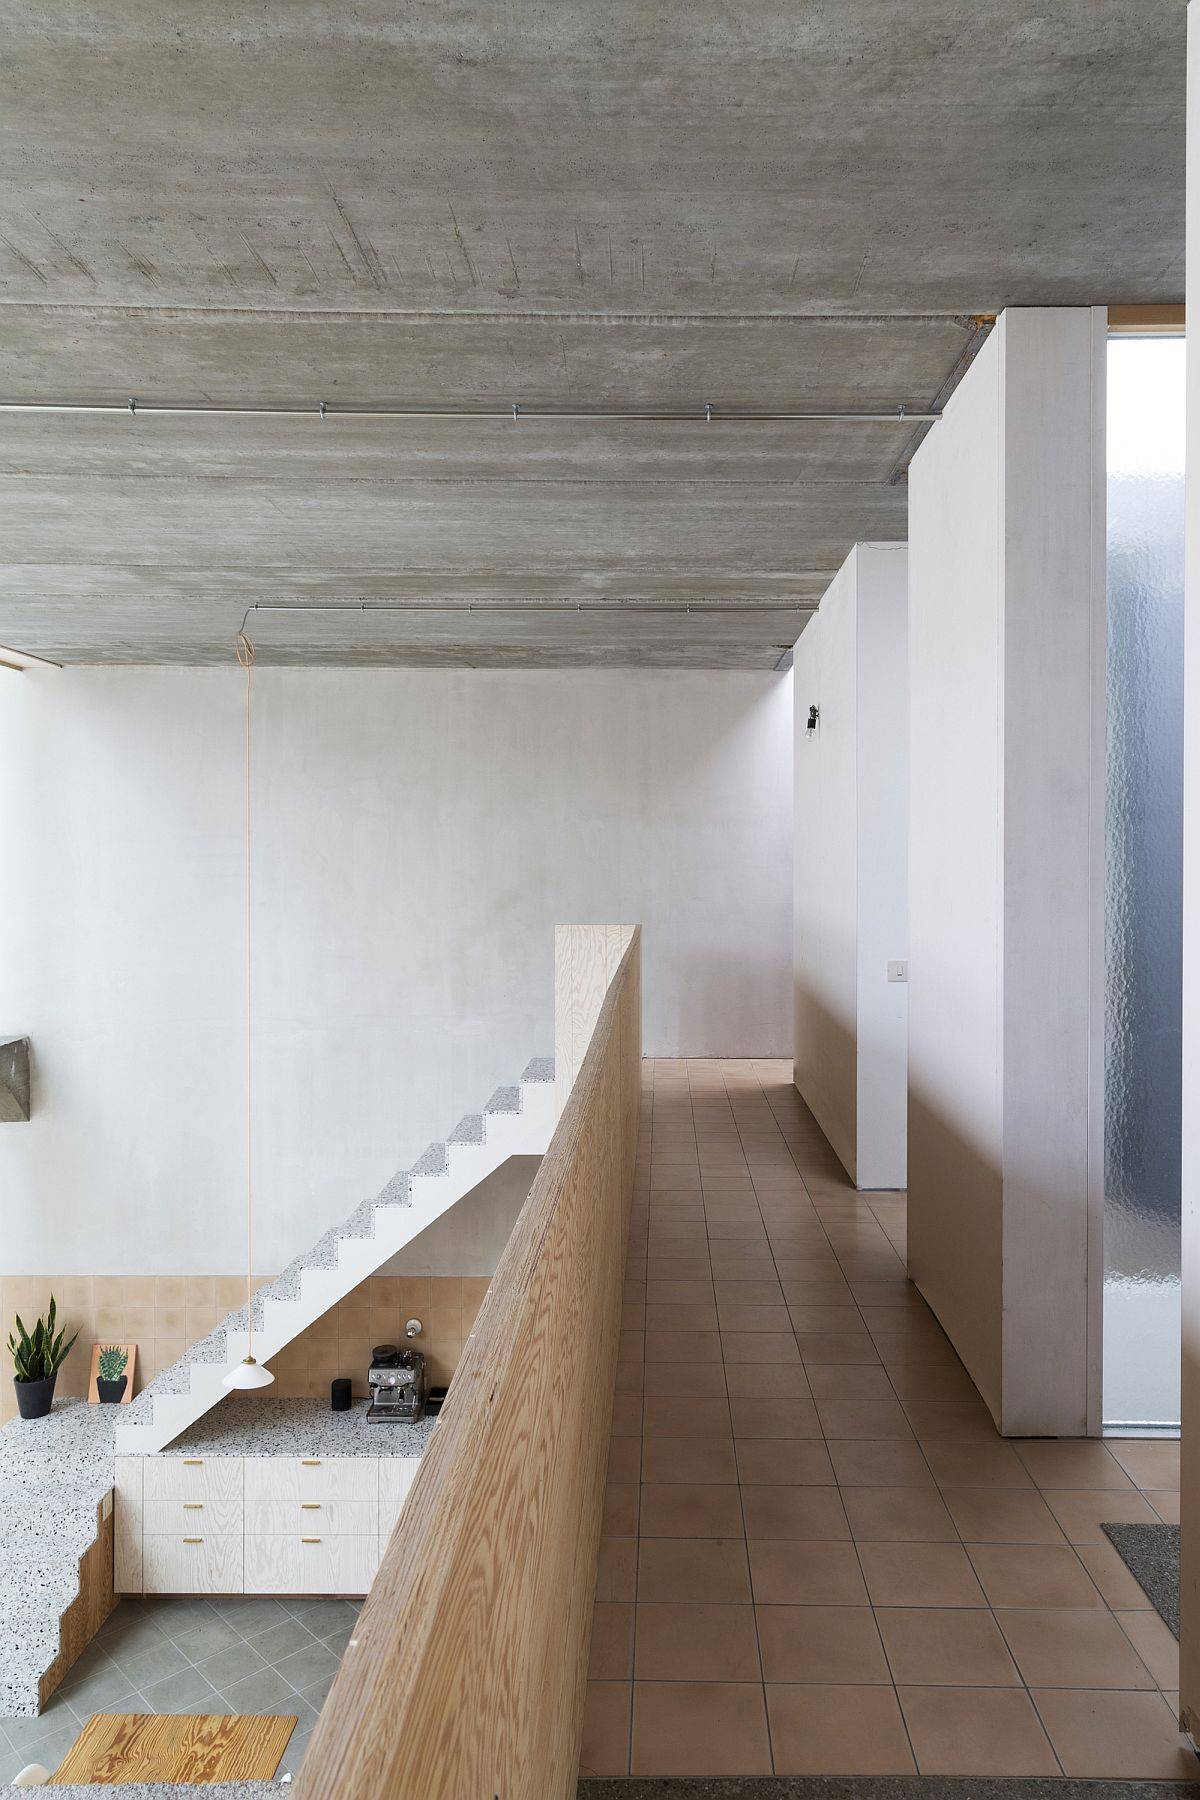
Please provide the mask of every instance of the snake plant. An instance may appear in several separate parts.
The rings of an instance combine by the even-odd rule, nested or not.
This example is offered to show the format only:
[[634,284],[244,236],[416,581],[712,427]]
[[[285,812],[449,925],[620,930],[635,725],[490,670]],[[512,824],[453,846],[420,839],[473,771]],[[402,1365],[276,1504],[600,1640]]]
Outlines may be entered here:
[[65,1329],[57,1330],[56,1301],[51,1297],[47,1314],[38,1318],[31,1332],[26,1329],[20,1317],[16,1314],[16,1334],[9,1334],[8,1349],[13,1358],[15,1379],[19,1382],[35,1382],[51,1378],[56,1374],[76,1340],[77,1332],[64,1345]]

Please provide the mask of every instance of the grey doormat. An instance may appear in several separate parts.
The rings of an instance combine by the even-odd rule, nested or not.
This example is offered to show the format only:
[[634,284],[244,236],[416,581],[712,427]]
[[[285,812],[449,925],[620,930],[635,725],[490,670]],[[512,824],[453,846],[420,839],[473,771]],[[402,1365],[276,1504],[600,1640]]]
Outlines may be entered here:
[[1162,1523],[1103,1523],[1102,1528],[1144,1592],[1177,1639],[1179,1635],[1180,1531],[1179,1526]]
[[1098,1780],[1063,1777],[1040,1779],[918,1777],[777,1777],[648,1779],[624,1778],[580,1780],[577,1791],[578,1800],[1199,1800],[1200,1781]]

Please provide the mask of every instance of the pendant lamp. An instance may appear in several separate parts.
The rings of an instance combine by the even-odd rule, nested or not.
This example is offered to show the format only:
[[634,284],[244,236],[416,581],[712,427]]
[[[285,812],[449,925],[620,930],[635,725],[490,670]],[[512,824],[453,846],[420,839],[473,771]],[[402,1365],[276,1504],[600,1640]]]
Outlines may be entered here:
[[251,927],[252,867],[251,760],[252,672],[255,655],[254,646],[244,632],[239,632],[236,639],[237,660],[245,672],[245,789],[244,808],[245,830],[245,1063],[246,1105],[246,1233],[247,1277],[246,1282],[247,1356],[223,1377],[223,1387],[233,1390],[263,1389],[273,1383],[274,1375],[254,1359],[253,1352],[253,1227],[252,1132]]

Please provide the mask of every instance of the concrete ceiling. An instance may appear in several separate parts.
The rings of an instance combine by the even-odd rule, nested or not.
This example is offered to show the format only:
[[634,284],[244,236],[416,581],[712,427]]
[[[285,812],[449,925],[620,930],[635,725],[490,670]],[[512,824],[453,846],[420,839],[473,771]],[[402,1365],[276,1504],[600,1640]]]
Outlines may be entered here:
[[[955,0],[797,0],[781,5],[366,0],[234,7],[205,0],[112,0],[107,6],[6,0],[0,11],[0,399],[482,405],[925,409],[944,399],[982,337],[977,318],[1009,304],[1177,301],[1182,291],[1184,8],[1177,0],[999,0],[983,13]],[[263,661],[774,666],[824,586],[854,540],[903,537],[911,424],[301,419],[0,415],[0,641],[66,661],[223,662],[249,606],[420,603],[420,610],[251,614]]]

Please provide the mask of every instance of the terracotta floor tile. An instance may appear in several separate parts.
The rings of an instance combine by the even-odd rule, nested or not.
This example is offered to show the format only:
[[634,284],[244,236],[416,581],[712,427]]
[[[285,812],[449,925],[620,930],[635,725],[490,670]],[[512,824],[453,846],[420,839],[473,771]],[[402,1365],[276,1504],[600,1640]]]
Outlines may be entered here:
[[869,1596],[874,1607],[982,1607],[986,1600],[965,1550],[957,1543],[859,1542],[857,1547]]
[[1151,1603],[1108,1539],[1092,1544],[1078,1544],[1073,1547],[1110,1608],[1127,1610],[1151,1608]]
[[955,1542],[958,1536],[953,1523],[936,1489],[931,1484],[925,1487],[842,1487],[841,1492],[854,1539],[865,1542]]
[[1078,1609],[997,1609],[996,1616],[1026,1684],[1032,1687],[1139,1689],[1155,1686],[1153,1679],[1108,1609],[1090,1607]]
[[701,1363],[719,1363],[722,1359],[720,1334],[714,1329],[710,1331],[698,1330],[647,1330],[645,1334],[645,1360],[647,1364],[684,1362],[690,1365]]
[[639,1482],[641,1473],[641,1439],[632,1437],[611,1438],[607,1471],[607,1482]]
[[711,1280],[699,1279],[671,1279],[649,1278],[645,1284],[646,1291],[644,1297],[649,1303],[675,1304],[711,1304],[714,1297],[714,1289]]
[[805,1362],[805,1372],[813,1398],[882,1401],[896,1399],[896,1393],[885,1370],[878,1365],[871,1366],[836,1363],[815,1363]]
[[718,1307],[733,1305],[762,1306],[778,1306],[783,1304],[782,1288],[777,1279],[751,1279],[739,1281],[722,1279],[715,1283],[715,1291]]
[[727,1402],[718,1398],[668,1398],[648,1396],[644,1403],[642,1428],[646,1437],[686,1436],[707,1438],[732,1434]]
[[871,1608],[862,1606],[780,1605],[774,1604],[755,1607],[764,1674],[768,1682],[815,1682],[833,1685],[890,1684],[888,1669]]
[[782,1284],[785,1301],[791,1308],[814,1306],[823,1308],[833,1306],[843,1309],[854,1306],[853,1297],[848,1286],[839,1273],[813,1279],[796,1272],[795,1264],[788,1259],[777,1259],[779,1278]]
[[1159,1522],[1158,1516],[1134,1488],[1121,1491],[1066,1491],[1042,1490],[1045,1502],[1070,1542],[1078,1544],[1099,1542],[1105,1538],[1101,1528],[1102,1522]]
[[965,1404],[977,1404],[978,1397],[971,1379],[960,1365],[938,1367],[893,1362],[888,1364],[888,1372],[895,1394],[906,1404],[913,1402],[935,1402]]
[[800,1354],[794,1334],[789,1330],[776,1333],[761,1331],[739,1332],[722,1331],[720,1341],[725,1367],[740,1364],[788,1364],[800,1362]]
[[639,1603],[657,1601],[723,1603],[747,1603],[751,1596],[746,1546],[741,1537],[724,1540],[712,1539],[640,1539],[637,1595]]
[[1008,1443],[976,1440],[963,1441],[936,1437],[924,1445],[925,1456],[936,1480],[945,1487],[980,1488],[989,1487],[1030,1489],[1033,1485],[1032,1477]]
[[856,1551],[852,1543],[753,1540],[748,1542],[753,1596],[758,1604],[864,1606],[869,1602]]
[[685,1362],[652,1364],[645,1367],[643,1389],[645,1395],[660,1398],[719,1398],[723,1401],[726,1394],[726,1381],[724,1367],[719,1363],[691,1365]]
[[636,1776],[706,1776],[770,1774],[772,1767],[763,1693],[761,1685],[703,1682],[638,1682],[634,1684],[631,1772]]
[[728,1538],[737,1536],[742,1530],[742,1509],[739,1489],[733,1485],[684,1483],[644,1484],[641,1491],[640,1531],[644,1537],[707,1538]]
[[710,1261],[706,1246],[699,1251],[676,1252],[660,1251],[646,1256],[646,1275],[648,1282],[660,1280],[679,1281],[706,1281],[711,1278]]
[[719,1327],[723,1335],[728,1334],[761,1332],[792,1336],[792,1326],[788,1311],[780,1299],[777,1304],[759,1304],[718,1300]]
[[633,1674],[633,1645],[634,1605],[627,1603],[598,1603],[594,1606],[588,1672],[589,1680],[608,1681],[629,1681]]
[[890,1687],[769,1684],[766,1693],[776,1774],[862,1776],[912,1773],[914,1766],[907,1735],[894,1691]]
[[942,1487],[942,1495],[963,1540],[968,1542],[1033,1543],[1063,1543],[1064,1535],[1048,1506],[1037,1491],[994,1488],[958,1488]]
[[647,1438],[642,1445],[641,1478],[646,1483],[737,1483],[739,1476],[733,1440],[725,1437],[708,1438]]
[[881,1609],[876,1615],[893,1676],[898,1686],[1019,1686],[1019,1676],[990,1610],[936,1609]]
[[1166,1490],[1154,1489],[1145,1489],[1144,1497],[1164,1523],[1179,1524],[1181,1515],[1180,1495],[1177,1489]]
[[862,1332],[805,1332],[795,1333],[801,1356],[806,1365],[832,1364],[878,1366],[880,1358],[869,1334]]
[[826,1438],[833,1439],[909,1439],[913,1435],[900,1403],[830,1400],[818,1402],[818,1412]]
[[647,1302],[644,1309],[643,1327],[648,1331],[667,1331],[716,1330],[718,1325],[716,1306],[711,1296],[708,1301],[682,1304],[657,1302]]
[[630,1732],[632,1688],[631,1683],[589,1681],[587,1685],[580,1764],[580,1775],[595,1777],[624,1776],[629,1773]]
[[1136,1441],[1108,1440],[1105,1446],[1122,1469],[1139,1488],[1168,1489],[1179,1490],[1180,1446],[1177,1441]]
[[892,1440],[844,1440],[830,1444],[829,1451],[839,1482],[847,1486],[932,1486],[932,1478],[926,1458],[917,1443]]
[[[980,1399],[965,1403],[946,1401],[912,1401],[904,1403],[904,1411],[919,1442],[926,1443],[945,1438],[957,1440],[978,1439],[983,1442],[997,1443],[1001,1441],[990,1413]],[[888,1367],[888,1358],[883,1355],[884,1364]]]
[[823,1443],[815,1440],[737,1438],[735,1442],[738,1474],[743,1485],[774,1485],[835,1486],[836,1482],[828,1451]]
[[802,1486],[751,1486],[740,1489],[747,1537],[753,1539],[850,1540],[850,1530],[838,1491],[833,1488]]
[[704,1680],[757,1682],[761,1679],[757,1632],[752,1608],[745,1605],[642,1603],[637,1607],[635,1669],[638,1680]]
[[992,1777],[1055,1776],[1060,1772],[1058,1762],[1029,1698],[1023,1690],[1014,1688],[905,1686],[897,1690],[921,1775]]
[[1198,1779],[1200,1762],[1180,1734],[1174,1715],[1159,1693],[1074,1690],[1035,1690],[1033,1697],[1045,1727],[1067,1775],[1121,1779]]
[[1040,1544],[968,1543],[967,1549],[990,1604],[994,1607],[1019,1608],[1075,1608],[1103,1606],[1100,1595],[1074,1548],[1064,1544]]
[[637,1543],[635,1539],[602,1538],[600,1543],[596,1595],[597,1602],[635,1600],[636,1594]]
[[820,1439],[822,1435],[814,1401],[804,1399],[781,1399],[734,1397],[729,1402],[733,1433],[738,1438],[797,1438]]
[[1104,1444],[1095,1440],[1034,1440],[1012,1440],[1012,1447],[1030,1472],[1038,1487],[1056,1489],[1127,1489],[1135,1485]]
[[609,1537],[632,1537],[637,1535],[639,1487],[636,1482],[619,1482],[611,1481],[606,1484],[602,1517],[602,1535]]
[[761,1399],[786,1399],[809,1398],[810,1390],[806,1375],[797,1358],[796,1362],[780,1363],[746,1362],[728,1366],[725,1371],[726,1386],[730,1396]]
[[845,1299],[841,1304],[816,1304],[810,1303],[788,1304],[792,1327],[798,1332],[853,1332],[864,1335],[869,1335],[847,1291]]
[[1177,1690],[1179,1682],[1179,1644],[1172,1633],[1154,1609],[1120,1611],[1114,1615],[1139,1656],[1149,1670],[1159,1688],[1165,1692]]

